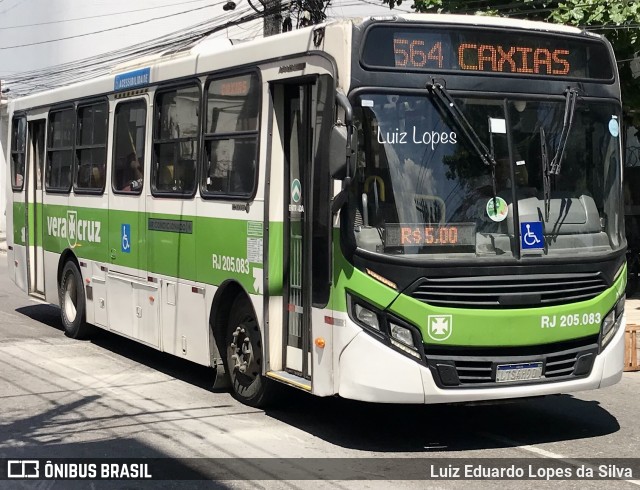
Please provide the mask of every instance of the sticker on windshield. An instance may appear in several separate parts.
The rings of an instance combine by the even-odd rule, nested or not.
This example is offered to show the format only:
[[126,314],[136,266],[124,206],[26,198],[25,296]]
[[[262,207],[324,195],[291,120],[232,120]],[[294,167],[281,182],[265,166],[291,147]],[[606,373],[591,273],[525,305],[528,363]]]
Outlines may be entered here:
[[619,134],[619,124],[617,118],[617,116],[612,116],[611,120],[610,120],[608,125],[609,131],[612,136],[617,138]]
[[544,238],[542,222],[521,222],[521,245],[522,249],[544,249]]
[[506,134],[506,120],[499,118],[489,118],[490,133],[501,134]]
[[487,203],[486,208],[487,214],[492,221],[499,222],[503,221],[507,217],[508,213],[508,206],[506,202],[503,198],[499,197],[489,199]]

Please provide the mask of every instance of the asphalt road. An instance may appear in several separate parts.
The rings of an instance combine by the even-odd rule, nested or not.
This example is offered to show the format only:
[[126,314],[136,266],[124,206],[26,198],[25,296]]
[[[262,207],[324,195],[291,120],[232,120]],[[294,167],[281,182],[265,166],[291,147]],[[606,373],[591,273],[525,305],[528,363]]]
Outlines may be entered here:
[[[502,458],[503,462],[533,457],[541,465],[566,457],[575,467],[587,458],[635,458],[640,452],[640,373],[625,373],[621,383],[603,390],[492,405],[458,406],[421,406],[366,404],[337,398],[320,399],[292,389],[285,389],[281,405],[264,411],[242,406],[228,394],[211,391],[211,371],[101,330],[91,341],[74,341],[64,336],[57,307],[32,301],[6,278],[6,255],[0,255],[0,458],[240,458],[243,463],[228,470],[232,476],[217,482],[147,482],[147,488],[207,487],[240,488],[395,488],[399,486],[415,488],[529,488],[534,487],[603,488],[603,481],[426,481],[384,481],[385,473],[392,474],[410,458],[455,458],[457,462],[478,458]],[[353,458],[347,469],[360,474],[378,472],[378,481],[303,481],[306,477],[327,480],[331,467],[297,465],[304,476],[296,477],[279,466],[283,461],[270,458]],[[0,488],[88,488],[88,482],[51,481],[0,481]],[[141,488],[142,482],[90,482],[94,488]],[[621,488],[638,488],[639,482],[624,478],[605,484]],[[268,465],[256,473],[253,467],[255,460]],[[200,460],[180,461],[175,464],[204,464]],[[360,458],[381,458],[378,466]],[[257,475],[266,475],[258,481],[245,479]]]

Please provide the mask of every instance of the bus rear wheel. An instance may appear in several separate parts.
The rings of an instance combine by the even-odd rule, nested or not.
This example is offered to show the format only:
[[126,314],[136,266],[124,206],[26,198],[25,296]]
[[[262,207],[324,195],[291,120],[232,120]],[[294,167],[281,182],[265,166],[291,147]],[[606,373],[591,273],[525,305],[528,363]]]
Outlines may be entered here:
[[92,327],[85,322],[86,302],[84,292],[84,288],[81,275],[77,265],[73,260],[68,260],[64,267],[59,287],[59,299],[61,311],[61,317],[66,336],[76,339],[82,339],[88,337],[92,332]]
[[239,297],[234,301],[228,323],[226,339],[226,362],[231,384],[231,393],[234,398],[247,405],[255,407],[264,407],[271,399],[272,389],[271,382],[262,375],[263,361],[263,346],[259,326],[250,301],[247,297]]

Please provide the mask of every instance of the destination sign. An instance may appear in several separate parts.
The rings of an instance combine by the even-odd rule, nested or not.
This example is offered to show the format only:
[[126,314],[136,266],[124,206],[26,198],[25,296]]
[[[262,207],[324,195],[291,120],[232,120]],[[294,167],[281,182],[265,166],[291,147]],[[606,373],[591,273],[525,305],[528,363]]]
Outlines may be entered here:
[[498,30],[419,28],[396,26],[373,27],[367,34],[362,60],[365,67],[407,70],[473,72],[535,76],[609,80],[613,78],[613,71],[605,44],[593,39],[578,40],[573,38],[542,33],[529,33]]
[[421,246],[432,247],[436,246],[453,247],[475,247],[475,224],[471,223],[458,223],[450,225],[434,224],[403,224],[387,223],[385,227],[385,246],[388,248],[410,246]]
[[127,90],[147,85],[149,84],[151,80],[149,67],[116,75],[114,81],[114,90],[116,91]]

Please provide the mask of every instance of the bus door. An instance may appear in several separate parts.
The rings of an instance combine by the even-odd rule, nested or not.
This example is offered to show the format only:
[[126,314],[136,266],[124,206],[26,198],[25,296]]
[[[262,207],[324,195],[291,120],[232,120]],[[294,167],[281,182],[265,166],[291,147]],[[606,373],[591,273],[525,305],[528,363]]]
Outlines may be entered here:
[[111,164],[111,191],[109,195],[109,262],[107,278],[108,325],[112,330],[157,347],[159,343],[157,292],[158,284],[147,281],[146,238],[147,234],[146,211],[146,196],[148,192],[148,156],[146,150],[146,129],[149,116],[147,97],[119,101],[115,107],[113,123],[113,148]]
[[314,91],[314,84],[309,83],[283,85],[284,121],[283,147],[284,155],[284,216],[284,324],[284,369],[302,377],[310,379],[311,375],[310,343],[311,309],[311,278],[309,272],[309,238],[308,234],[310,193],[310,176],[313,142],[313,132],[312,128],[313,114],[312,96]]
[[27,153],[28,163],[27,205],[28,215],[28,222],[27,231],[28,235],[29,293],[38,296],[44,296],[44,259],[43,236],[43,181],[45,150],[45,141],[46,119],[28,120],[28,149]]
[[[333,119],[335,89],[332,77],[321,69],[317,75],[272,83],[270,88],[274,114],[272,132],[274,140],[271,158],[271,189],[268,196],[270,221],[283,221],[282,234],[282,308],[277,308],[270,300],[269,321],[271,327],[269,334],[270,362],[273,372],[268,375],[286,382],[294,381],[289,375],[310,380],[313,374],[315,393],[325,385],[332,394],[331,369],[331,327],[322,321],[326,318],[324,310],[328,301],[331,272],[330,253],[331,240],[330,195],[332,184],[323,155],[327,147]],[[312,339],[319,335],[328,341],[322,355],[313,356]],[[269,240],[270,258],[280,248],[273,226]],[[278,269],[272,268],[269,273],[269,279],[276,288],[279,280]],[[310,390],[311,385],[298,380],[290,384]],[[282,357],[275,355],[281,338]],[[281,324],[283,329],[281,337],[273,327]],[[281,368],[287,375],[276,375]]]

